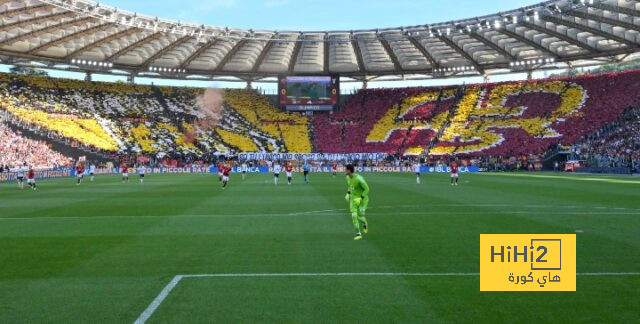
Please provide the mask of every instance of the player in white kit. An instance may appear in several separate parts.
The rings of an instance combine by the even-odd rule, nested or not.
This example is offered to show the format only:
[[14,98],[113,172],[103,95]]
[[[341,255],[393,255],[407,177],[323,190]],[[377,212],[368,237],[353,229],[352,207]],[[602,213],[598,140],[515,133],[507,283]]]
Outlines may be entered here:
[[95,172],[96,168],[95,164],[92,163],[89,168],[90,181],[93,182],[94,180]]
[[138,173],[140,178],[140,183],[142,183],[144,182],[145,172],[146,174],[146,169],[144,165],[140,165],[137,170]]
[[24,188],[24,183],[25,173],[27,172],[27,168],[25,163],[23,166],[18,166],[17,170],[16,171],[16,180],[18,183],[18,188],[21,190],[25,189]]
[[416,161],[413,166],[414,171],[416,175],[416,180],[417,184],[420,184],[421,182],[421,164],[418,162],[420,161]]
[[248,172],[248,166],[246,162],[243,162],[241,166],[242,178],[244,180],[245,180],[247,172]]
[[280,174],[282,171],[282,166],[277,162],[275,162],[273,166],[274,180],[275,185],[278,185],[278,182]]

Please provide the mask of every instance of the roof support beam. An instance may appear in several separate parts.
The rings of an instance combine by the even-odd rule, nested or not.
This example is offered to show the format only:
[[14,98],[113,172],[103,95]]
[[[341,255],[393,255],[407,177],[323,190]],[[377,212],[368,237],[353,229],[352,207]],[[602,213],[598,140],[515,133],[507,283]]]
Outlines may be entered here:
[[163,35],[162,32],[156,32],[156,33],[149,35],[130,44],[120,49],[116,52],[109,56],[105,58],[105,61],[112,62],[116,60],[127,52],[139,46],[156,39]]
[[353,39],[355,40],[352,40],[352,44],[355,54],[359,71],[359,72],[363,73],[366,71],[362,54],[361,50],[358,43],[357,39]]
[[214,39],[209,41],[203,45],[199,48],[193,53],[183,62],[181,64],[178,69],[186,69],[191,63],[192,62],[206,51],[217,43],[218,39]]
[[634,30],[640,32],[640,27],[634,24],[619,20],[614,19],[585,12],[573,10],[566,10],[565,12],[569,15],[583,19],[587,19],[615,26],[619,26],[627,29]]
[[13,2],[13,0],[0,0],[0,5],[2,5]]
[[544,53],[554,58],[559,59],[560,57],[555,53],[549,49],[539,44],[534,41],[529,39],[524,36],[520,35],[505,28],[497,30],[497,31],[526,45]]
[[38,46],[30,50],[28,53],[33,54],[42,51],[44,51],[52,47],[60,45],[65,43],[76,37],[80,37],[104,30],[111,27],[116,25],[112,23],[105,23],[103,24],[97,25],[77,32],[71,33],[67,35],[56,40],[45,43]]
[[484,70],[479,63],[474,60],[470,55],[457,45],[452,40],[447,37],[443,35],[439,35],[438,38],[449,46],[466,59],[480,74],[484,74]]
[[91,49],[99,47],[114,40],[124,37],[128,36],[136,32],[140,32],[141,30],[137,28],[130,28],[124,30],[105,37],[101,39],[91,43],[87,44],[80,48],[75,50],[66,56],[66,59],[70,59],[78,55]]
[[298,55],[302,46],[302,41],[300,38],[297,42],[296,40],[295,46],[290,59],[288,67],[288,73],[293,73],[295,68],[295,63],[296,65]]
[[510,53],[490,40],[475,32],[473,32],[468,34],[470,37],[482,43],[486,46],[489,47],[497,52],[506,59],[511,61],[515,61],[516,59],[517,58]]
[[[592,34],[608,39],[613,40],[619,43],[627,45],[631,47],[635,47],[638,45],[634,42],[610,33],[581,24],[577,23],[574,21],[569,21],[551,16],[546,16],[542,19],[555,23],[586,31]],[[616,20],[576,11],[569,10],[564,12],[572,16],[579,18],[591,20],[612,25],[616,25],[620,23]],[[638,27],[634,26],[633,30],[638,30]]]
[[631,8],[611,5],[603,3],[594,3],[592,4],[585,4],[589,7],[612,12],[621,13],[626,15],[640,17],[640,11]]
[[[10,9],[0,13],[3,17],[9,17],[14,15],[25,14],[29,14],[34,13],[42,9],[44,9],[48,7],[51,8],[48,4],[41,4],[39,5],[31,6],[27,6],[14,9]],[[6,2],[13,2],[11,1],[3,1]]]
[[395,70],[399,72],[402,72],[403,70],[398,58],[397,57],[393,51],[389,43],[384,37],[384,35],[382,35],[382,36],[378,38],[393,63]]
[[[552,36],[561,40],[565,42],[579,47],[587,51],[592,52],[600,52],[599,50],[591,46],[576,39],[570,37],[566,35],[550,29],[534,24],[525,22],[521,22],[521,25],[530,29]],[[542,16],[541,19],[545,19]]]
[[166,53],[183,44],[192,38],[191,36],[184,36],[165,46],[160,50],[156,52],[151,56],[148,58],[141,64],[140,69],[145,69],[157,59],[164,55]]
[[252,73],[257,73],[260,66],[263,62],[271,48],[273,47],[276,41],[274,40],[276,36],[275,33],[272,37],[272,39],[268,41],[258,57],[252,68]]
[[0,46],[11,44],[40,35],[58,30],[62,28],[66,28],[73,25],[85,23],[95,19],[96,18],[90,17],[84,17],[79,19],[78,19],[60,23],[49,26],[41,29],[33,30],[30,32],[23,34],[19,34],[13,37],[8,38],[0,42]]
[[415,37],[411,36],[409,36],[409,40],[423,55],[429,61],[432,68],[433,69],[440,68],[439,64],[433,57],[426,49]]
[[75,16],[75,13],[68,11],[64,12],[45,16],[40,16],[23,20],[19,20],[15,22],[6,24],[0,26],[0,30],[7,31],[15,27],[22,27],[23,25],[27,25],[32,26],[50,20],[55,20],[57,21],[64,18]]
[[224,67],[229,61],[247,41],[245,40],[240,40],[234,45],[219,63],[216,67],[215,72],[221,72]]
[[[328,74],[330,70],[330,47],[332,43],[329,41],[325,41],[324,44],[324,58],[323,73]],[[329,38],[324,38],[327,39]]]

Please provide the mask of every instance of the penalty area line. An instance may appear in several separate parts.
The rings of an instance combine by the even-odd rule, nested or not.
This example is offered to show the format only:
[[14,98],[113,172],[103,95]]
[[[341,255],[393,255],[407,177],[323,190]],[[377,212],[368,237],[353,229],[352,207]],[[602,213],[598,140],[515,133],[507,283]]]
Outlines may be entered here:
[[[184,279],[193,278],[244,278],[277,277],[378,277],[476,277],[481,275],[478,273],[464,273],[460,272],[440,273],[404,273],[365,272],[363,273],[235,273],[176,275],[171,280],[140,315],[133,324],[142,324],[146,323],[169,295],[174,288]],[[640,272],[588,272],[584,273],[577,273],[577,276],[586,276],[590,277],[599,276],[640,276]]]
[[146,322],[153,314],[166,298],[170,293],[178,284],[184,277],[180,275],[177,275],[168,283],[160,293],[142,313],[134,323],[135,324],[142,324]]

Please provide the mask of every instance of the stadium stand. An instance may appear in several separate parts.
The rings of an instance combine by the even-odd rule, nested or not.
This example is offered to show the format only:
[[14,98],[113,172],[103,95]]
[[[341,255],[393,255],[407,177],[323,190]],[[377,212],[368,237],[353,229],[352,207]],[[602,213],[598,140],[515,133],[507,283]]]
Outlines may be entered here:
[[70,164],[70,158],[66,157],[60,153],[52,150],[46,142],[33,140],[22,136],[22,135],[13,131],[10,127],[3,123],[0,123],[0,166],[5,166],[16,167],[25,163],[36,168],[42,168],[56,166],[66,166]]
[[518,156],[543,153],[555,144],[573,145],[604,126],[617,120],[627,108],[636,105],[640,88],[640,71],[631,71],[569,78],[432,88],[369,89],[359,91],[348,100],[341,111],[310,116],[280,111],[268,98],[253,90],[223,90],[219,111],[210,112],[201,102],[206,93],[203,89],[162,87],[79,81],[7,74],[0,75],[0,107],[9,118],[43,131],[48,137],[63,139],[98,152],[117,154],[147,154],[159,157],[184,157],[205,158],[211,154],[240,152],[359,153],[422,154],[428,151],[431,155],[486,156]]
[[[404,153],[423,153],[425,148],[430,148],[430,141],[436,142],[429,153],[439,155],[453,154],[475,156],[491,155],[500,156],[512,156],[543,153],[553,144],[561,143],[567,145],[575,144],[584,136],[617,119],[625,109],[635,104],[640,86],[640,74],[636,71],[617,74],[605,74],[572,78],[471,85],[457,90],[420,88],[408,89],[363,90],[353,97],[342,112],[331,115],[317,116],[314,120],[316,146],[320,152],[333,153],[353,152],[359,148],[371,152]],[[343,134],[338,137],[330,134]]]
[[440,89],[411,88],[407,89],[379,89],[363,90],[357,93],[344,107],[343,111],[330,115],[325,114],[314,116],[315,145],[319,153],[359,153],[376,152],[397,153],[403,145],[410,146],[417,146],[428,142],[435,136],[433,129],[425,127],[425,122],[429,120],[437,120],[442,113],[448,111],[454,102],[455,89]]
[[311,144],[307,117],[280,112],[264,97],[253,91],[239,90],[225,90],[222,115],[215,125],[208,124],[204,128],[196,122],[206,117],[198,106],[198,98],[203,89],[138,86],[118,83],[88,82],[30,76],[2,74],[0,78],[0,107],[22,123],[42,129],[51,135],[86,145],[95,151],[112,152],[134,152],[167,156],[202,155],[206,152],[260,151],[269,152],[311,152]]
[[630,173],[635,170],[640,171],[640,108],[635,107],[625,112],[619,119],[583,139],[576,149],[581,159],[586,161],[586,166],[592,171],[607,169],[622,169]]

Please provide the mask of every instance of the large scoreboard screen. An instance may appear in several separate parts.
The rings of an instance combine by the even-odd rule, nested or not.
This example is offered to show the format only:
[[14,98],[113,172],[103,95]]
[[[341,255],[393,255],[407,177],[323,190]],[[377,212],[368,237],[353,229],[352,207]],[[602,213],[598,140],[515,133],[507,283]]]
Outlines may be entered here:
[[335,105],[339,102],[340,89],[338,76],[284,76],[279,78],[279,101],[281,106],[286,106],[288,110],[297,110],[301,111],[308,110],[332,110]]

